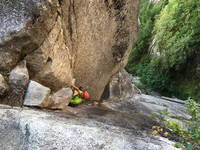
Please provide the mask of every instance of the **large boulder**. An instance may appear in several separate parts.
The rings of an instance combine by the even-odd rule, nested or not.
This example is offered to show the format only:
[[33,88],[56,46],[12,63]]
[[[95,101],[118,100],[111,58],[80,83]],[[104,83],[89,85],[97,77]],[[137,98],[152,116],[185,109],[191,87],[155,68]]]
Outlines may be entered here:
[[19,61],[26,60],[31,79],[51,88],[54,91],[58,90],[67,85],[70,85],[73,78],[77,79],[75,83],[91,93],[92,98],[96,99],[100,98],[106,85],[114,74],[126,65],[131,48],[136,38],[137,30],[137,20],[138,16],[139,0],[107,0],[101,1],[83,0],[17,0],[1,0],[0,5],[0,62],[0,71],[8,72],[14,68]]

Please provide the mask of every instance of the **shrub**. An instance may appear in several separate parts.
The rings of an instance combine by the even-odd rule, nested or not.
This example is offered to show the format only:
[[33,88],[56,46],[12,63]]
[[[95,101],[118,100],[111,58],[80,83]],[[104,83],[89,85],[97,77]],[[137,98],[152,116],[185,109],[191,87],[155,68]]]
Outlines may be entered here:
[[154,58],[151,63],[158,69],[163,70],[171,70],[169,69],[179,70],[183,69],[187,62],[189,58],[195,55],[200,49],[199,45],[200,39],[200,27],[199,29],[200,24],[199,19],[200,21],[200,1],[186,0],[169,0],[169,4],[164,8],[158,17],[155,24],[154,31],[154,38],[156,42],[158,48],[161,55]]
[[[170,117],[170,114],[165,112],[164,114],[162,113],[159,114],[157,118],[163,126],[162,128],[164,128],[170,130],[172,135],[173,134],[176,135],[179,143],[175,145],[180,147],[184,150],[199,150],[200,146],[200,121],[199,116],[200,118],[200,112],[196,102],[192,99],[188,99],[186,102],[187,110],[188,114],[192,115],[191,116],[191,119],[186,119],[185,120],[182,126],[181,126],[179,121],[173,120],[166,120],[166,118]],[[174,116],[172,117],[178,118],[182,118],[183,121],[184,119],[185,118],[183,118],[179,116]],[[164,115],[165,114],[167,115]],[[160,116],[162,117],[159,117]],[[163,119],[160,119],[161,118]]]
[[[199,62],[197,59],[200,48],[199,44],[200,42],[200,0],[160,0],[157,2],[151,2],[148,0],[142,0],[141,3],[140,13],[139,17],[140,19],[139,36],[137,41],[133,48],[126,68],[128,72],[134,75],[141,75],[144,85],[149,88],[158,92],[160,91],[166,96],[174,96],[180,99],[186,99],[190,96],[200,103],[200,80],[198,72],[197,74],[197,69]],[[148,64],[148,68],[142,69],[140,66],[138,69],[138,64]],[[164,79],[164,82],[160,81],[160,79]],[[149,54],[155,54],[154,56]],[[164,87],[159,86],[163,85]]]
[[[152,31],[154,27],[155,18],[165,6],[168,2],[168,0],[160,0],[159,2],[153,3],[148,0],[142,0],[141,3],[139,17],[140,23],[139,30],[138,39],[134,46],[131,54],[129,58],[129,64],[137,63],[144,60],[146,61],[146,58],[144,58],[148,53],[149,46],[151,45]],[[128,66],[129,69],[132,66]]]
[[136,75],[140,76],[141,81],[146,87],[150,89],[161,93],[165,95],[168,95],[173,89],[174,91],[173,84],[170,79],[170,77],[166,74],[157,70],[156,70],[152,68],[146,64],[140,64],[136,66]]

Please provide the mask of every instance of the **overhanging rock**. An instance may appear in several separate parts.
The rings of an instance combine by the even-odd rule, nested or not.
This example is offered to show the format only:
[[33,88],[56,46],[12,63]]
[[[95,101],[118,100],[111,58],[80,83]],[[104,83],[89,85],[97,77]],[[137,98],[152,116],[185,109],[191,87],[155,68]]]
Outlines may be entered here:
[[50,88],[54,91],[60,90],[63,86],[70,85],[73,78],[76,78],[76,84],[89,91],[93,99],[99,99],[106,85],[114,74],[124,67],[127,61],[132,45],[136,39],[137,33],[137,27],[139,0],[118,0],[116,1],[110,0],[101,1],[81,0],[11,0],[0,0],[0,62],[0,71],[4,74],[10,72],[21,60],[26,60],[30,76],[30,79],[34,80]]

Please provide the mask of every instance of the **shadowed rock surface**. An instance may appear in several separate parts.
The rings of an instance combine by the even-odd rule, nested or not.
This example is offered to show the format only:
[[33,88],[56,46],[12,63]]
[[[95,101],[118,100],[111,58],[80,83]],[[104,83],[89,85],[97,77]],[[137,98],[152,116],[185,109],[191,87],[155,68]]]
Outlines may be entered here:
[[121,71],[114,75],[109,83],[104,90],[102,97],[102,99],[110,99],[123,100],[131,98],[132,96],[138,92],[135,88],[134,90],[134,86],[131,81],[131,77],[129,73],[124,69],[121,70]]
[[141,113],[146,115],[150,117],[152,117],[152,114],[155,113],[159,114],[162,111],[167,109],[169,113],[173,116],[179,116],[185,118],[191,118],[191,117],[186,111],[186,106],[184,105],[184,101],[180,100],[176,100],[179,102],[173,102],[168,100],[161,97],[142,94],[134,94],[133,97],[124,101],[125,100],[111,101],[106,101],[101,104],[103,105],[110,109],[114,111],[119,111],[121,112],[131,114],[129,115],[136,113]]
[[0,97],[6,96],[4,95],[7,94],[7,93],[9,89],[8,85],[6,81],[2,75],[0,73]]
[[91,93],[93,99],[99,99],[101,96],[105,87],[108,83],[113,75],[126,65],[127,59],[133,44],[136,39],[137,33],[137,21],[139,0],[116,0],[94,1],[88,0],[84,1],[80,0],[47,0],[1,0],[0,5],[0,71],[4,74],[11,71],[21,60],[26,60],[30,78],[50,88],[54,91],[60,90],[63,86],[70,85],[73,78],[76,78],[76,84],[83,87]]
[[161,137],[152,137],[149,133],[150,126],[156,123],[146,116],[141,114],[129,115],[126,113],[122,113],[104,108],[95,106],[82,105],[76,109],[77,113],[75,116],[73,115],[51,112],[46,112],[27,108],[19,109],[18,108],[12,109],[9,107],[1,106],[0,113],[0,150],[43,150],[45,149],[52,150],[56,149],[61,150],[110,150],[157,150],[177,150],[172,146],[173,142]]
[[9,77],[9,82],[10,88],[8,100],[9,100],[9,104],[15,106],[23,106],[24,95],[27,87],[28,87],[29,81],[29,74],[26,65],[26,61],[22,61],[10,72]]

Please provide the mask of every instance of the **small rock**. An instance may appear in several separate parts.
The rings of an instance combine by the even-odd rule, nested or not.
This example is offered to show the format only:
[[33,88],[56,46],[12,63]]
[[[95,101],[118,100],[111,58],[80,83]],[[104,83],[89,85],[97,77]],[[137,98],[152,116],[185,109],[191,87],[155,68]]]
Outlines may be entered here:
[[62,88],[62,89],[58,91],[51,96],[52,106],[51,108],[56,109],[62,109],[64,106],[69,104],[71,99],[73,95],[73,91],[69,88]]
[[0,74],[0,96],[4,96],[8,91],[9,89],[8,85],[5,80],[3,76]]
[[19,54],[12,51],[9,51],[9,50],[5,52],[6,51],[1,51],[0,49],[0,63],[1,61],[0,66],[0,70],[8,71],[12,69],[12,68],[16,66],[16,65],[19,61],[20,56],[19,55]]
[[28,71],[26,65],[26,61],[22,61],[22,62],[18,64],[20,65],[18,65],[10,72],[9,79],[9,84],[13,85],[14,86],[26,86],[28,84],[29,80],[29,76]]
[[24,105],[26,106],[30,106],[47,107],[49,105],[49,101],[48,100],[51,90],[48,88],[36,82],[31,80],[28,86],[27,92],[26,92],[24,100]]
[[11,105],[20,106],[23,104],[23,98],[24,94],[29,82],[29,74],[26,65],[26,61],[22,61],[10,72],[9,79],[9,84],[11,88],[11,91],[9,95],[9,100]]
[[127,70],[123,69],[114,76],[113,77],[110,82],[106,87],[102,96],[101,99],[118,99],[116,100],[123,99],[121,100],[127,99],[132,97],[135,91],[134,92],[134,88],[131,82],[130,75],[125,71]]
[[141,77],[135,76],[131,76],[131,79],[132,83],[137,84],[137,85],[142,84],[140,78]]

